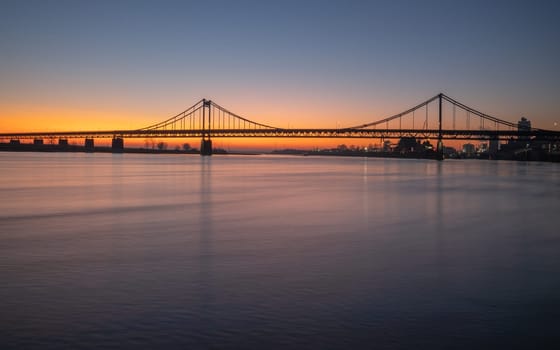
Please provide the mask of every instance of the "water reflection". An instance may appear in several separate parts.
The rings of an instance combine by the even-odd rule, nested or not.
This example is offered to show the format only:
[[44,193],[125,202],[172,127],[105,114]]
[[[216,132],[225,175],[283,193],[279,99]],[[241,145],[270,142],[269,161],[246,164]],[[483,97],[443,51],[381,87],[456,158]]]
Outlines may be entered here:
[[[435,227],[434,231],[435,239],[435,253],[436,287],[439,292],[449,289],[447,271],[449,268],[449,262],[446,256],[447,249],[445,240],[447,234],[453,234],[446,232],[444,225],[444,216],[445,214],[443,208],[444,184],[444,165],[440,162],[436,162],[435,187]],[[439,312],[445,312],[445,310],[440,309]]]
[[200,178],[198,207],[199,231],[199,256],[198,261],[199,267],[198,272],[199,294],[200,302],[197,306],[197,313],[201,325],[206,329],[215,329],[216,327],[214,320],[216,313],[214,309],[216,302],[216,297],[214,291],[214,271],[213,260],[214,256],[213,243],[213,228],[212,223],[213,217],[212,178],[213,180],[212,165],[213,158],[207,157],[201,157],[199,164],[199,174]]
[[364,223],[365,228],[368,232],[370,230],[369,221],[369,209],[370,211],[369,202],[369,195],[370,191],[368,187],[368,176],[369,178],[368,169],[368,158],[363,158],[363,167],[362,180],[363,184],[362,193],[362,204]]

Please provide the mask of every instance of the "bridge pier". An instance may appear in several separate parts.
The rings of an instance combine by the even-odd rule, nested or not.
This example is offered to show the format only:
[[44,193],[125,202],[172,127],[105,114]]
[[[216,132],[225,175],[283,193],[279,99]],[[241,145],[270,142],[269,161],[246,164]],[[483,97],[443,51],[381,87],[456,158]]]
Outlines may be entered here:
[[123,153],[124,149],[124,139],[119,137],[116,137],[112,139],[112,152],[115,153]]
[[203,156],[211,156],[212,154],[212,141],[209,139],[204,139],[204,137],[201,141],[200,151],[200,155]]
[[68,145],[68,139],[62,138],[58,140],[58,146],[61,147],[67,147]]
[[33,140],[33,145],[39,145],[39,146],[44,144],[44,143],[43,139],[37,138]]
[[84,144],[86,152],[93,152],[94,150],[94,139],[92,138],[86,138],[85,140],[85,144]]

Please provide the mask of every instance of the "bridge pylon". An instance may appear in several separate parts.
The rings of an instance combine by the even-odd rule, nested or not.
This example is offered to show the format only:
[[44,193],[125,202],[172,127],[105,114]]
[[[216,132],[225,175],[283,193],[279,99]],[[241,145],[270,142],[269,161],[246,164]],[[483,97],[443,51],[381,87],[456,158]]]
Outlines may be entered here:
[[439,103],[438,104],[439,109],[438,113],[439,113],[438,117],[439,121],[438,134],[437,149],[436,147],[437,156],[437,160],[442,161],[444,158],[443,134],[442,129],[442,101],[443,95],[441,92],[438,96]]
[[[202,128],[202,136],[200,150],[200,156],[212,156],[212,142],[210,137],[211,123],[212,119],[211,112],[211,100],[203,99],[203,103]],[[206,123],[206,118],[209,120]],[[205,111],[208,110],[208,113]]]

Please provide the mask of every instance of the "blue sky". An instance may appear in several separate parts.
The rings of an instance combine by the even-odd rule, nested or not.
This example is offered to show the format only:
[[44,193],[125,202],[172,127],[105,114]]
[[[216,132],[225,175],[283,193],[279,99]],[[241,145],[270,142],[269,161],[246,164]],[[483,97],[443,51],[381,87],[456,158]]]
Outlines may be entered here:
[[513,121],[527,115],[537,127],[552,128],[558,117],[560,82],[560,6],[550,1],[152,1],[10,1],[0,0],[0,120],[5,123],[15,111],[34,111],[17,113],[19,119],[33,123],[38,114],[50,115],[57,112],[82,111],[91,118],[112,117],[102,122],[135,127],[165,118],[204,97],[212,98],[229,109],[253,119],[282,126],[314,125],[332,127],[334,123],[349,125],[375,120],[393,114],[441,91],[487,113]]

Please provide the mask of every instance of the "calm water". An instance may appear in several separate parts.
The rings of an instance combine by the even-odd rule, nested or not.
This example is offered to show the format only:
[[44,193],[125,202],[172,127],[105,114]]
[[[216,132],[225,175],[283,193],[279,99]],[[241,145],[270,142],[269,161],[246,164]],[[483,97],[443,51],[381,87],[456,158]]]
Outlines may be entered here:
[[0,153],[0,343],[2,349],[27,348],[217,348],[314,348],[318,349],[371,348],[535,348],[560,339],[560,164],[476,161],[437,161],[315,157],[142,155]]

